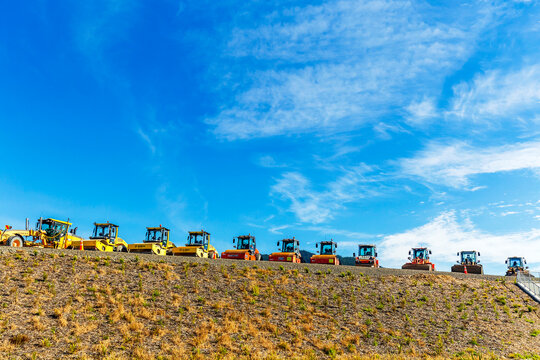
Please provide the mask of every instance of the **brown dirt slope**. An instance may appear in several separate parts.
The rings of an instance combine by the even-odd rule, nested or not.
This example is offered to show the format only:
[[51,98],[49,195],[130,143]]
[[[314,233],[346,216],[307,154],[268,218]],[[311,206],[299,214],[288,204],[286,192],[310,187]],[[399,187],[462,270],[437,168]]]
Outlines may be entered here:
[[171,261],[156,257],[111,254],[110,258],[87,252],[52,252],[31,250],[18,252],[0,251],[0,352],[2,358],[54,359],[61,358],[98,359],[269,358],[329,358],[362,359],[377,356],[407,359],[417,357],[476,358],[480,355],[490,358],[540,358],[540,322],[538,306],[516,287],[511,279],[448,276],[423,273],[375,276],[354,270],[307,266],[287,267],[257,263],[179,259]]

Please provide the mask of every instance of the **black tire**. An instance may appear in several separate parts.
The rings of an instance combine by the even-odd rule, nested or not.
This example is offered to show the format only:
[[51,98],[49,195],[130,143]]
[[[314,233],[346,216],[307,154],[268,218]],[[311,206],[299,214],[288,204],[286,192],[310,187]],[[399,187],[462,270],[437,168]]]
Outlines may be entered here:
[[9,237],[7,244],[11,247],[23,247],[24,245],[24,240],[21,236],[17,235],[16,235]]
[[124,245],[120,245],[116,247],[116,251],[119,252],[128,252],[128,250]]

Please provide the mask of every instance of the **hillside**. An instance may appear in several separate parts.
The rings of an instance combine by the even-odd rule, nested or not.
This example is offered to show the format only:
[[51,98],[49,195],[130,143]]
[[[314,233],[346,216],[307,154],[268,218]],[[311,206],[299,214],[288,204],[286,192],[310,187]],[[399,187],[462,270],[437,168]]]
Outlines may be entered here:
[[389,358],[440,357],[470,358],[479,354],[497,357],[538,357],[540,353],[540,322],[538,306],[517,288],[511,280],[485,276],[455,276],[385,270],[379,271],[345,267],[258,263],[116,254],[107,255],[87,252],[0,249],[1,301],[0,350],[6,358],[52,359],[57,358],[97,359],[268,358],[321,358],[366,359],[378,354]]

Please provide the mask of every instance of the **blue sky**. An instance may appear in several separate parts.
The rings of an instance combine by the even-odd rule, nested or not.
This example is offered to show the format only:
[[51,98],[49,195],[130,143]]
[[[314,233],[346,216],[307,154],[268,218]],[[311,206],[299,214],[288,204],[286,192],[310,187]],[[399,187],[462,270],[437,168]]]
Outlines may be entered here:
[[93,222],[110,220],[121,225],[120,234],[129,242],[141,241],[146,227],[162,224],[171,228],[173,241],[182,243],[188,230],[204,228],[213,234],[215,246],[221,251],[231,247],[231,237],[250,232],[257,236],[262,252],[274,251],[276,240],[296,235],[304,249],[314,251],[316,242],[330,237],[339,242],[339,254],[351,255],[358,243],[377,243],[382,265],[396,268],[405,262],[410,246],[430,245],[434,261],[440,269],[449,269],[458,250],[480,249],[487,272],[502,273],[507,255],[526,255],[532,268],[540,271],[540,5],[535,1],[416,2],[402,1],[152,1],[117,0],[85,2],[65,1],[3,4],[0,19],[0,119],[3,142],[0,152],[3,168],[0,177],[0,221],[22,227],[25,218],[47,217],[70,218],[85,236],[90,234]]

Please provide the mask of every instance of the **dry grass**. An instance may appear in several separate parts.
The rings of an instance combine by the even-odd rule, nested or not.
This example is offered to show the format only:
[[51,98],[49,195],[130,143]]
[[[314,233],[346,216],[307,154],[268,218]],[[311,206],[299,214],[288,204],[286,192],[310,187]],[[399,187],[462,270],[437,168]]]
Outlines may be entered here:
[[169,264],[132,259],[24,253],[0,255],[0,303],[2,310],[0,317],[0,352],[3,358],[152,359],[214,358],[219,359],[337,358],[342,359],[479,358],[516,357],[540,354],[540,342],[535,334],[540,328],[539,312],[535,304],[509,282],[427,275],[369,277],[351,273],[333,274],[281,269],[261,269],[242,264],[232,265],[191,263]]

